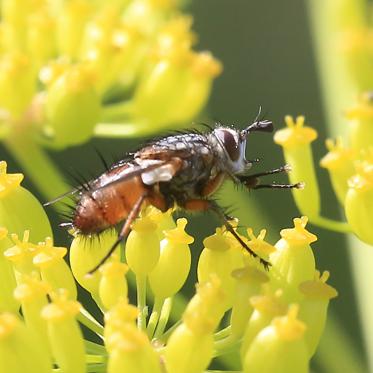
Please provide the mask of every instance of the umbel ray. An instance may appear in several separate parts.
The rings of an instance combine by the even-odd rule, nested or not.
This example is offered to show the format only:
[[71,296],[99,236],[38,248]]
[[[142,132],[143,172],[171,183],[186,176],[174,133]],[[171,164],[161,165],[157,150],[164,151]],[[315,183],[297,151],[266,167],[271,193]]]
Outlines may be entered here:
[[151,205],[164,212],[176,206],[187,211],[203,211],[210,210],[219,216],[226,228],[253,257],[257,257],[266,269],[271,264],[251,250],[239,236],[229,222],[230,218],[212,197],[221,186],[224,181],[228,179],[249,189],[260,189],[264,188],[279,189],[302,188],[303,183],[289,184],[260,184],[260,177],[289,171],[291,167],[287,165],[267,171],[250,174],[253,162],[245,158],[247,139],[252,132],[273,132],[273,125],[271,121],[258,119],[242,130],[220,125],[210,129],[204,133],[197,131],[185,132],[155,140],[129,156],[130,157],[113,164],[108,170],[96,178],[46,204],[50,205],[73,193],[77,203],[73,209],[71,221],[60,225],[75,230],[78,234],[87,235],[98,234],[122,223],[116,242],[98,264],[89,273],[95,272],[110,256],[118,245],[125,240],[129,233],[133,222],[137,217],[144,206]]

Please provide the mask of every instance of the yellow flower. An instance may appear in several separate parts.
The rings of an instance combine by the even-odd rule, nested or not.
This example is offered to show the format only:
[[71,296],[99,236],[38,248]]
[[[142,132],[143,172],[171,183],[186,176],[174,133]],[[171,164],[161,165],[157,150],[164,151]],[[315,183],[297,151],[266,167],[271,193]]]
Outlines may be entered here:
[[291,116],[286,116],[285,120],[287,127],[276,132],[274,136],[274,141],[283,147],[284,154],[286,162],[291,166],[291,171],[289,174],[290,181],[293,183],[304,182],[304,189],[292,189],[293,196],[298,207],[302,214],[312,217],[318,215],[320,210],[320,199],[318,185],[314,167],[312,151],[310,144],[317,138],[317,132],[312,128],[304,125],[305,119],[303,116],[298,116],[295,121]]

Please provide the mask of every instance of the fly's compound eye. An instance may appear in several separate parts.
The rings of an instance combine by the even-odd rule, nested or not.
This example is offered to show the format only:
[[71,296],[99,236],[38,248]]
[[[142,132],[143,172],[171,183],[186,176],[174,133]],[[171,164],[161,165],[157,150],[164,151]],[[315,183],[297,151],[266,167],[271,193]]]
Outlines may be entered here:
[[232,161],[236,161],[239,159],[240,155],[239,141],[236,133],[233,134],[232,132],[228,130],[224,130],[222,134],[222,140],[225,148],[229,156]]

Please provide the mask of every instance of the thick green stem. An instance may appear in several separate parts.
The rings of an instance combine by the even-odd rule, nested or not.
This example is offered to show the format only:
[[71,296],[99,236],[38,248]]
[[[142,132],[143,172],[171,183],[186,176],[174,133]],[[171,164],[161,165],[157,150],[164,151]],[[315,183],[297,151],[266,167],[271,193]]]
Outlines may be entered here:
[[[333,0],[309,0],[309,11],[314,42],[323,92],[325,109],[328,120],[328,128],[333,136],[346,134],[348,127],[345,119],[341,113],[355,102],[359,88],[358,82],[349,73],[346,59],[341,53],[341,37],[346,31],[359,30],[365,27],[366,8],[364,9],[366,2],[362,0],[343,0],[339,1]],[[373,320],[372,316],[373,308],[370,283],[372,282],[373,252],[371,246],[369,249],[351,235],[348,238],[353,274],[355,278],[355,287],[358,298],[360,315],[362,320],[363,331],[369,363],[369,371],[373,371]],[[360,372],[363,364],[356,359],[355,346],[349,338],[345,339],[343,344],[336,328],[330,342],[320,349],[318,354],[320,362],[326,371],[331,372],[330,368],[335,362],[335,351],[338,351],[338,357],[352,357],[350,363],[353,368],[349,369],[346,363],[341,362],[333,371],[340,371],[341,367],[346,371]]]
[[137,276],[136,276],[137,298],[137,304],[139,311],[139,315],[137,321],[138,328],[141,330],[146,331],[146,319],[147,315],[146,296],[146,276],[143,276],[139,275]]
[[152,338],[156,327],[157,326],[161,311],[164,301],[164,299],[159,298],[155,298],[154,304],[151,315],[150,316],[147,328],[147,332],[150,339]]
[[93,316],[91,316],[89,312],[83,308],[82,308],[80,312],[77,317],[78,321],[94,332],[100,337],[102,338],[104,330],[103,326],[96,321]]
[[7,138],[4,143],[7,148],[24,169],[26,174],[47,200],[51,200],[57,196],[62,194],[69,190],[69,186],[66,184],[61,175],[56,168],[43,149],[35,142],[30,134],[24,133],[20,134],[13,131]]
[[169,318],[172,306],[172,298],[167,298],[164,302],[162,308],[157,328],[154,334],[154,338],[155,338],[159,339],[162,335],[163,334]]

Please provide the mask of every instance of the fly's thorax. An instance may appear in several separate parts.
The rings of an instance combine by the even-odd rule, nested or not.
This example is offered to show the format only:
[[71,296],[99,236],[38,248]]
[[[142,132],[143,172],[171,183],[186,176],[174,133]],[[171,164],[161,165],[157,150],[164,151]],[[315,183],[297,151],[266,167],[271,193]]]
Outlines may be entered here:
[[210,135],[210,141],[224,166],[222,169],[230,174],[240,174],[251,168],[251,162],[247,161],[245,157],[246,145],[246,137],[243,137],[240,132],[234,129],[225,127],[220,127],[213,130]]

